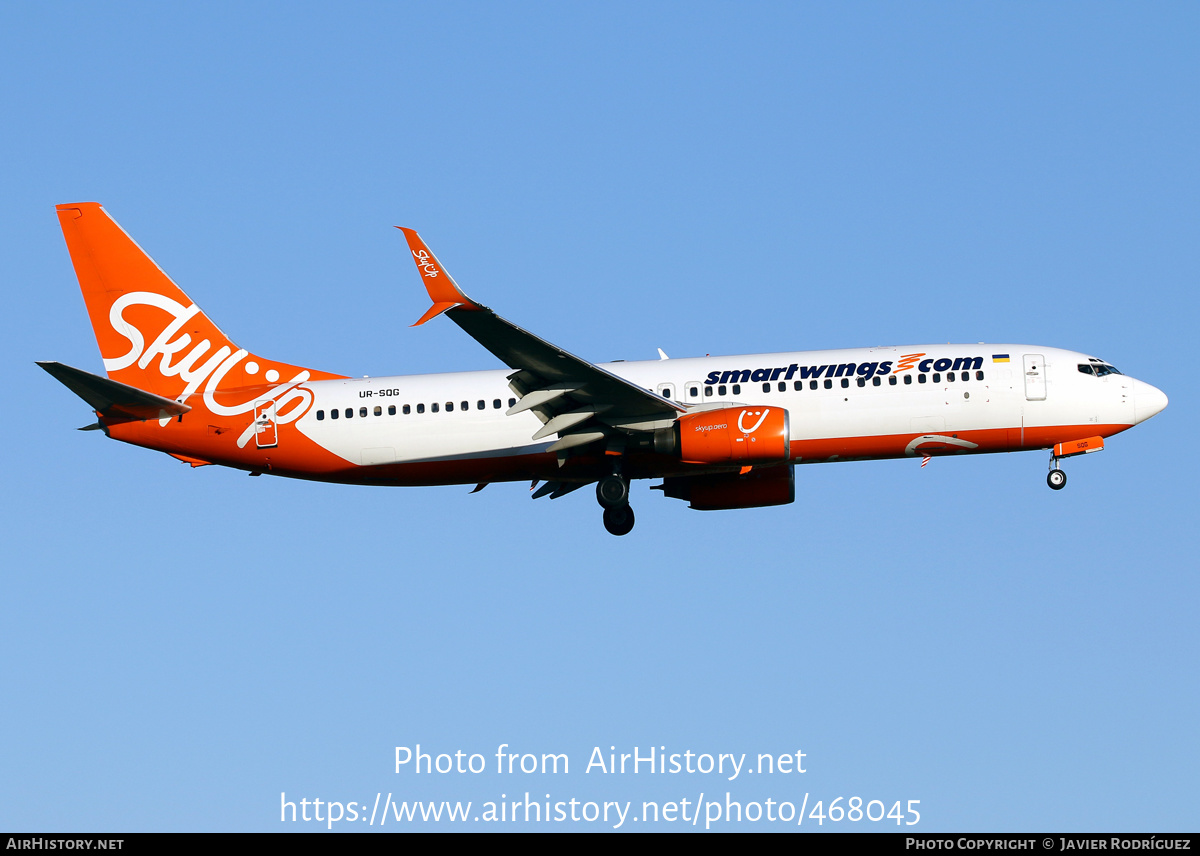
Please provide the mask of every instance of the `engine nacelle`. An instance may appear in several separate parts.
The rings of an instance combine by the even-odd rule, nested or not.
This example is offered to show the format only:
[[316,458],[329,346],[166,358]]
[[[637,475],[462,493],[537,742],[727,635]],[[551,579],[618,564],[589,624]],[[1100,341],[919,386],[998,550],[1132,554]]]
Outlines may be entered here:
[[752,405],[752,407],[733,407],[686,414],[677,420],[678,450],[681,460],[688,463],[712,464],[741,463],[751,464],[784,462],[790,459],[789,415],[785,408]]
[[659,488],[669,497],[689,501],[689,507],[698,510],[720,510],[762,507],[789,504],[795,500],[794,466],[787,465],[755,469],[743,475],[734,473],[686,477],[667,477]]

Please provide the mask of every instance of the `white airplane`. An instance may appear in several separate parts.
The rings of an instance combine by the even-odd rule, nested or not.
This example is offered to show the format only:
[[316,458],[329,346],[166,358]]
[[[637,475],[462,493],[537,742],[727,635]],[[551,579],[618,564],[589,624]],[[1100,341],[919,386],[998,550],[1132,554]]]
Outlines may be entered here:
[[112,438],[168,453],[194,467],[215,464],[266,474],[340,483],[407,486],[532,481],[533,496],[555,498],[594,483],[607,531],[623,536],[635,525],[628,499],[631,479],[663,478],[655,488],[700,510],[764,507],[794,501],[794,464],[873,459],[969,454],[1050,449],[1049,486],[1060,490],[1067,480],[1058,460],[1103,449],[1105,439],[1158,414],[1168,403],[1163,392],[1083,353],[1028,345],[925,345],[678,359],[593,364],[510,323],[464,294],[414,231],[402,229],[433,304],[417,325],[444,313],[509,368],[497,370],[356,379],[272,361],[237,347],[95,202],[56,207],[101,352],[107,378],[54,362],[38,363],[92,406],[99,420],[82,430],[99,429]]

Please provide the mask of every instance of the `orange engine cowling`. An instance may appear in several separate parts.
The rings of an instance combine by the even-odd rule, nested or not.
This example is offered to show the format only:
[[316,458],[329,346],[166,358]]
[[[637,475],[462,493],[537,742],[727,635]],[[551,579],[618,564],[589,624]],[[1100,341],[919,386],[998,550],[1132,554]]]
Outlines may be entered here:
[[794,465],[757,468],[746,474],[729,473],[687,477],[667,477],[662,484],[654,488],[663,490],[666,496],[688,501],[690,508],[701,510],[722,510],[774,506],[792,503],[795,497]]
[[753,406],[749,407],[733,407],[687,414],[677,420],[680,459],[685,462],[706,464],[783,462],[790,459],[789,418],[787,410],[779,407]]

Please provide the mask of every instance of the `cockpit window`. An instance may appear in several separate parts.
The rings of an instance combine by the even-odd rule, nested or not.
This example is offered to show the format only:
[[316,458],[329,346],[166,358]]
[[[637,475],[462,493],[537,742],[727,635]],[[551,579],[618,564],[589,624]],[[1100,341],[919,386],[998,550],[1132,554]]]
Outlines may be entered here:
[[1100,377],[1110,374],[1122,374],[1114,367],[1107,364],[1102,364],[1094,366],[1097,376]]
[[1093,375],[1094,374],[1092,365],[1086,364],[1079,364],[1077,367],[1079,372],[1089,375]]

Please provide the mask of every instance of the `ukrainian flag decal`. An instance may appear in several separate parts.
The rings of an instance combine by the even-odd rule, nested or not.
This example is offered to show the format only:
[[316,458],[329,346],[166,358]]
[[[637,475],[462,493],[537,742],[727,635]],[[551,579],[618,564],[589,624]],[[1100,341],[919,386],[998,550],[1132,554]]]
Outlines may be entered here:
[[1008,354],[997,354],[992,357],[993,363],[1008,363],[1010,359]]

